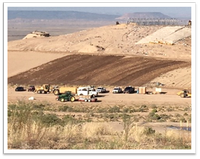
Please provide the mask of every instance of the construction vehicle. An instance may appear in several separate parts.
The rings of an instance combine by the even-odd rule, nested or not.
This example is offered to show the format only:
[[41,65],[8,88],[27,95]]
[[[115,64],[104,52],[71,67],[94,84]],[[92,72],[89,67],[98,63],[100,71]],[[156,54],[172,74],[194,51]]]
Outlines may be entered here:
[[40,94],[44,94],[52,92],[51,91],[50,84],[44,84],[40,87],[35,88],[35,91],[33,92]]
[[67,87],[63,86],[61,87],[56,87],[51,91],[55,94],[53,95],[59,95],[63,94],[67,91],[70,91],[75,94],[77,93],[77,87]]
[[71,91],[67,91],[63,94],[60,95],[55,99],[62,102],[70,101],[73,102],[75,101],[75,97],[72,93]]
[[98,94],[98,93],[94,88],[89,86],[87,87],[73,87],[61,86],[63,87],[58,87],[53,89],[52,91],[54,94],[55,95],[60,95],[66,92],[66,91],[70,91],[74,94],[77,94],[78,96],[81,95],[90,95],[97,96]]
[[185,89],[181,91],[176,94],[183,98],[191,98],[191,94],[189,90]]

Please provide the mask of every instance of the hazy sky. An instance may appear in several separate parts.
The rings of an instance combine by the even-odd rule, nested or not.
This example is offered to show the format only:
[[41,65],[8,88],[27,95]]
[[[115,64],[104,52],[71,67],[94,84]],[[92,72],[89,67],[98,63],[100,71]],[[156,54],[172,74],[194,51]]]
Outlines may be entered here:
[[190,3],[182,2],[166,2],[168,3],[160,2],[161,3],[155,2],[142,2],[138,3],[134,2],[103,2],[92,2],[94,3],[88,2],[63,2],[59,3],[45,2],[30,3],[32,2],[25,3],[21,3],[17,2],[19,3],[13,3],[9,4],[8,9],[9,10],[50,10],[71,11],[76,11],[87,12],[105,14],[110,14],[121,15],[125,13],[142,12],[160,12],[166,15],[171,16],[177,15],[178,16],[183,16],[190,15],[192,10],[191,6],[196,4],[193,2],[188,2]]
[[177,17],[181,17],[188,16],[188,14],[190,18],[191,12],[191,7],[9,7],[8,10],[46,10],[65,11],[76,11],[87,12],[105,14],[114,14],[121,15],[125,13],[142,12],[160,12],[169,16]]

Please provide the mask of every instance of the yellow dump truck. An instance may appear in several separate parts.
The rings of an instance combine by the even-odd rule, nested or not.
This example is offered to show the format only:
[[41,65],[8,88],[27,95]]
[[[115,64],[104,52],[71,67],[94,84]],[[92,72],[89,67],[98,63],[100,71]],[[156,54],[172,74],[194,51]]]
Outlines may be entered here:
[[63,87],[59,87],[55,89],[54,89],[53,93],[55,94],[53,95],[59,95],[65,93],[67,91],[71,91],[72,94],[77,94],[77,87],[73,87],[61,86]]

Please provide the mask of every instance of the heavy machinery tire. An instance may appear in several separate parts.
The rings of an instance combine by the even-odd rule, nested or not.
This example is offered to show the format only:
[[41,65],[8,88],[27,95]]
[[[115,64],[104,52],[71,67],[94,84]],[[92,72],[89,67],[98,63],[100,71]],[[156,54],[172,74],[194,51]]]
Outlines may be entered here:
[[45,93],[44,89],[43,91],[41,91],[42,94],[46,94]]
[[36,92],[39,94],[42,92],[39,90]]
[[182,97],[180,98],[185,98],[184,94],[179,95]]
[[59,101],[64,102],[65,102],[65,99],[64,98],[60,98],[62,99]]
[[54,95],[59,95],[59,90],[54,90]]
[[70,101],[73,102],[75,101],[75,97],[71,97]]

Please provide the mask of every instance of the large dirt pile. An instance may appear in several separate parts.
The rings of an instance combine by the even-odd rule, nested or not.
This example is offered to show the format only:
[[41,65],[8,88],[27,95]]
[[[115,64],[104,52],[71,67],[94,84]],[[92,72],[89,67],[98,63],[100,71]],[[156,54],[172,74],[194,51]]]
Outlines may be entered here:
[[[178,86],[183,87],[186,83],[188,87],[191,82],[191,74],[187,71],[191,69],[191,36],[182,35],[183,31],[190,28],[154,26],[139,26],[135,24],[121,24],[119,25],[113,25],[90,29],[70,34],[57,36],[32,38],[8,42],[8,82],[12,84],[39,84],[46,83],[55,84],[92,85],[132,85],[139,86],[144,85],[152,80],[156,80],[160,82],[165,83],[170,87],[174,87]],[[135,44],[140,41],[153,36],[170,38],[168,37],[179,37],[179,40],[176,39],[174,45],[167,45],[160,43],[153,44],[151,43],[145,43]],[[175,72],[171,72],[165,76],[166,73],[178,69],[180,69],[179,73]],[[53,53],[59,56],[48,56]],[[55,59],[60,57],[60,59]]]
[[169,44],[173,45],[174,44],[178,41],[191,36],[191,29],[190,27],[176,26],[169,26],[160,29],[152,34],[142,39],[138,42],[135,44],[152,43],[156,43]]
[[34,31],[26,35],[23,39],[35,38],[42,37],[48,37],[51,35],[47,32],[38,31]]
[[[152,56],[156,57],[169,58],[190,59],[191,55],[191,42],[187,45],[185,45],[185,36],[179,36],[183,40],[176,43],[180,38],[175,40],[175,45],[172,46],[160,44],[142,44],[145,42],[138,42],[151,35],[166,35],[164,34],[170,27],[156,26],[138,26],[134,24],[121,24],[119,25],[113,25],[96,28],[86,30],[70,34],[63,35],[51,37],[45,37],[12,41],[8,43],[8,50],[23,51],[35,51],[50,52],[79,53],[91,53],[102,54],[133,55]],[[176,33],[177,27],[174,26],[175,30],[171,26],[171,30]],[[170,30],[165,37],[169,39]],[[154,33],[158,30],[159,34]]]
[[182,61],[164,60],[160,60],[153,58],[140,57],[138,56],[134,57],[114,56],[110,55],[108,56],[86,55],[69,55],[34,68],[30,70],[20,74],[8,78],[8,83],[15,84],[40,84],[44,83],[57,84],[80,85],[126,85],[141,86],[164,73],[182,67],[190,66],[190,63]]

